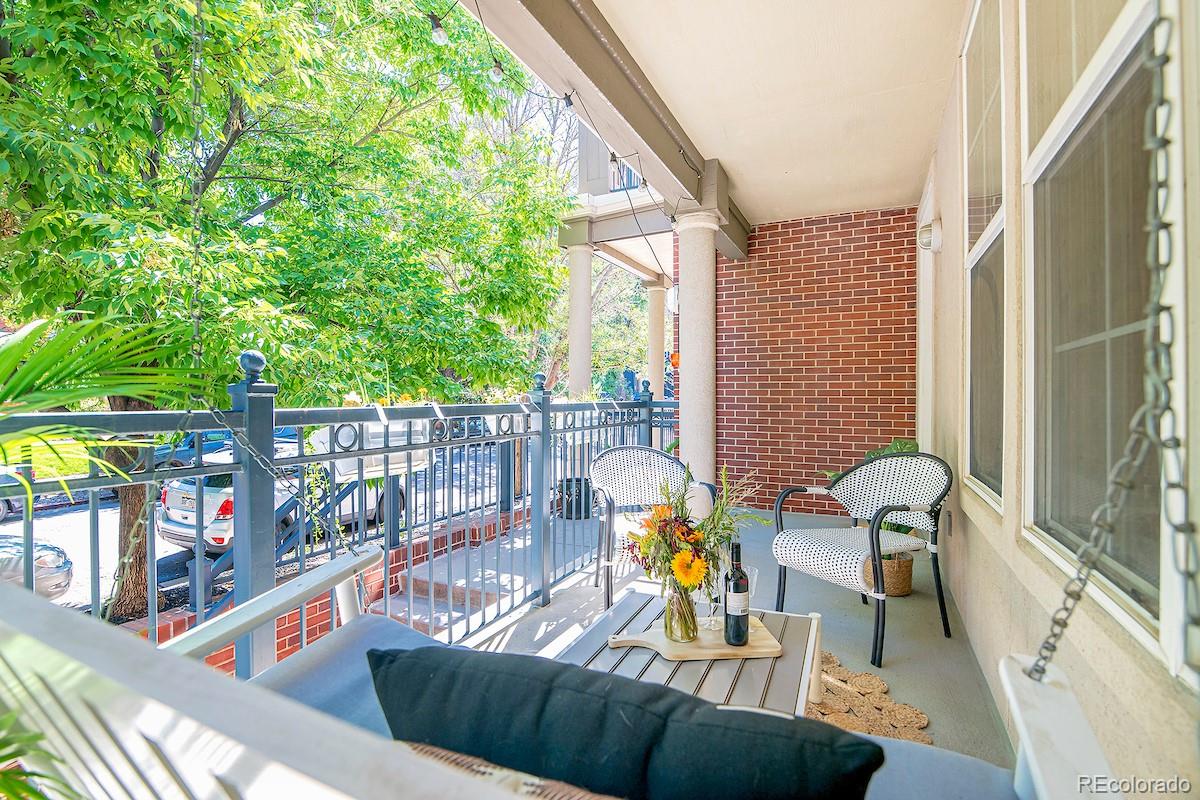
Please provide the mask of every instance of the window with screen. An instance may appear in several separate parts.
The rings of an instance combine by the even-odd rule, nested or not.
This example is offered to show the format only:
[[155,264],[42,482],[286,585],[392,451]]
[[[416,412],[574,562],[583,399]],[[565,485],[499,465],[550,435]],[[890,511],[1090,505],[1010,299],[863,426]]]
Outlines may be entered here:
[[1027,149],[1032,149],[1044,134],[1125,4],[1125,0],[1030,0],[1024,4],[1025,21]]
[[[1144,114],[1150,98],[1151,76],[1142,66],[1138,47],[1104,90],[1086,118],[1034,184],[1033,200],[1035,305],[1035,524],[1074,551],[1087,538],[1092,512],[1103,499],[1108,472],[1122,452],[1133,413],[1142,402],[1144,308],[1149,291],[1144,224],[1149,161],[1143,146]],[[1153,452],[1140,472],[1099,571],[1148,612],[1157,615],[1159,609],[1160,509],[1159,464]]]
[[969,458],[970,474],[998,495],[1002,488],[1003,421],[1004,402],[1003,381],[1004,346],[1004,286],[1003,279],[1004,257],[1003,236],[990,245],[972,269],[970,275],[971,316],[970,323],[970,435]]
[[1004,307],[1003,142],[1000,3],[996,0],[979,0],[963,57],[964,114],[965,234],[967,249],[969,321],[968,402],[968,467],[970,476],[999,496],[1002,489],[1004,393]]

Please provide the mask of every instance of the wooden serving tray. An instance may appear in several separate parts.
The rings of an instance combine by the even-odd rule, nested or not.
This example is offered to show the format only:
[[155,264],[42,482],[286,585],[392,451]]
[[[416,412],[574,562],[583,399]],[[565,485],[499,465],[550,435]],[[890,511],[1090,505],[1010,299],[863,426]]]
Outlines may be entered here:
[[667,639],[661,620],[640,634],[628,631],[608,637],[608,647],[613,648],[636,646],[645,647],[655,651],[669,661],[684,661],[759,658],[774,658],[782,655],[782,647],[771,633],[756,616],[750,615],[749,643],[739,648],[725,644],[723,629],[711,630],[702,628],[693,642],[679,643]]

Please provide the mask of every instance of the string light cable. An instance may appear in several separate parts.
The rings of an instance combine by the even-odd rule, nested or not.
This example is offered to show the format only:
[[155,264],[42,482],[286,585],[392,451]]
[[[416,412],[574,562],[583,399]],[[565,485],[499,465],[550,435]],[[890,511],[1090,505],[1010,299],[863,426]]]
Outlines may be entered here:
[[[650,241],[642,226],[628,186],[621,185],[628,202],[635,225],[652,255],[660,273],[666,277],[667,273],[653,245]],[[595,134],[609,151],[610,155],[610,162],[614,163],[625,158],[634,157],[638,158],[640,167],[640,154],[636,151],[625,157],[618,157],[615,151],[601,136],[582,97],[578,92],[573,90],[570,94],[574,96]],[[647,186],[647,191],[656,207],[661,210]],[[674,215],[668,215],[673,221]],[[644,177],[639,174],[643,181]]]

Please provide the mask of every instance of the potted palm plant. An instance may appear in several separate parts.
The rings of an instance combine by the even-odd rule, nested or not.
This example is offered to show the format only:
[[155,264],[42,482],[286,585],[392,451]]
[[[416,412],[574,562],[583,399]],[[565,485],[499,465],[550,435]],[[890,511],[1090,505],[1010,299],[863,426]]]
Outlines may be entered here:
[[[58,316],[48,320],[36,320],[0,338],[0,421],[15,415],[67,409],[84,402],[115,396],[162,400],[183,397],[198,386],[199,376],[162,365],[174,362],[187,347],[184,336],[165,342],[162,332],[147,326],[129,326],[118,320]],[[63,466],[91,462],[108,475],[122,473],[97,455],[97,448],[115,444],[103,431],[76,425],[32,423],[0,431],[0,471],[10,473],[25,487],[27,508],[32,509],[33,493],[27,478],[14,468],[35,463]],[[71,796],[70,792],[51,777],[25,767],[27,762],[54,758],[40,747],[42,735],[22,728],[15,712],[0,717],[0,796],[39,799],[48,797],[44,790],[52,787],[54,796]]]

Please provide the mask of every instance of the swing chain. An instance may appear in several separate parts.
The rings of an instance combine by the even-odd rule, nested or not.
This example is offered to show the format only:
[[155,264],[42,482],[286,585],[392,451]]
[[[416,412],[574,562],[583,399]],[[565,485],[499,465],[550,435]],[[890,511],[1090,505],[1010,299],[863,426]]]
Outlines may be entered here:
[[1170,199],[1170,141],[1168,134],[1173,108],[1164,88],[1165,68],[1169,60],[1174,21],[1163,15],[1159,4],[1157,17],[1144,41],[1143,67],[1152,73],[1152,101],[1146,110],[1144,148],[1149,155],[1146,266],[1150,273],[1150,298],[1145,310],[1143,402],[1133,414],[1124,451],[1109,472],[1104,500],[1092,515],[1088,540],[1077,550],[1078,568],[1065,586],[1063,601],[1053,614],[1050,629],[1026,674],[1041,682],[1073,614],[1108,547],[1137,475],[1153,449],[1161,456],[1161,479],[1165,487],[1163,502],[1167,523],[1172,531],[1172,552],[1175,568],[1185,582],[1184,662],[1194,669],[1200,666],[1200,641],[1196,641],[1200,628],[1200,559],[1195,526],[1191,521],[1181,440],[1177,433],[1177,417],[1172,405],[1172,351],[1177,333],[1174,308],[1164,302],[1164,289],[1173,259],[1173,231],[1167,216]]

